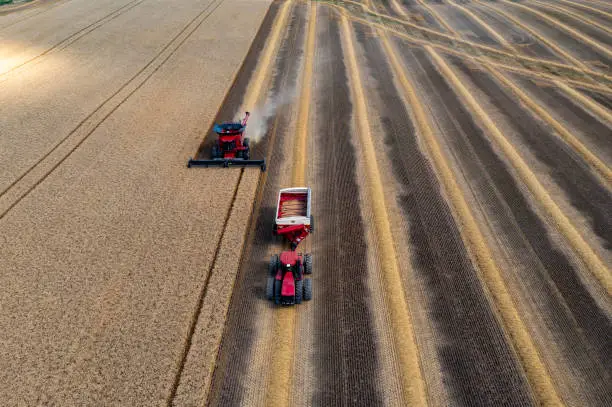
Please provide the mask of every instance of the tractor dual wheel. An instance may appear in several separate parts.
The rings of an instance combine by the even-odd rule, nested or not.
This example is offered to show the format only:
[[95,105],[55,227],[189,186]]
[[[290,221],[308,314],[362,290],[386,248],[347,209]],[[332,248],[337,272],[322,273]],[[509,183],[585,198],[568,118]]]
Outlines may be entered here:
[[271,301],[274,297],[274,288],[275,278],[272,276],[268,276],[266,284],[266,298]]
[[280,303],[281,295],[282,281],[274,279],[274,300],[275,304],[279,305]]
[[278,255],[272,255],[269,264],[269,274],[274,277],[276,274],[277,270],[280,265],[280,260]]
[[301,304],[302,302],[303,295],[304,291],[304,280],[296,280],[295,283],[295,303],[297,304]]
[[312,279],[305,279],[304,282],[303,288],[304,292],[303,299],[309,302],[312,298]]
[[312,258],[311,254],[305,254],[304,257],[304,273],[309,275],[312,274]]

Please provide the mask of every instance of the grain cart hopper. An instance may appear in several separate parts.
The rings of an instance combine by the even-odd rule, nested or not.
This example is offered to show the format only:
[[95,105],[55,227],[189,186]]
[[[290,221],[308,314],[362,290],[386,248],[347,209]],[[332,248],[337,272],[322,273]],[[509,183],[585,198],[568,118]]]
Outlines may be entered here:
[[244,119],[238,122],[226,122],[219,124],[215,124],[213,130],[217,135],[217,139],[212,147],[211,154],[211,159],[194,159],[190,158],[188,162],[188,167],[197,166],[209,167],[210,166],[219,166],[223,167],[236,166],[259,166],[263,172],[266,168],[265,160],[250,160],[250,150],[249,139],[243,136],[250,113],[246,112]]
[[312,273],[312,259],[310,254],[304,254],[296,252],[298,244],[313,231],[313,219],[311,213],[311,188],[302,188],[289,188],[280,190],[277,203],[274,234],[286,237],[291,246],[291,250],[283,252],[279,255],[273,255],[269,265],[269,273],[266,286],[266,295],[269,300],[273,300],[277,304],[288,305],[299,304],[304,300],[312,300],[312,280],[304,277]]

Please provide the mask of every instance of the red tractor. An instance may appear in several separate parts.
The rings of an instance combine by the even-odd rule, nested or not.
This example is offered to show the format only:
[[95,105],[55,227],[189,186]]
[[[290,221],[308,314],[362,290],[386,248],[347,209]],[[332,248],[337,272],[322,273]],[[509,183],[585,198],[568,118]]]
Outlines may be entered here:
[[304,300],[312,300],[312,280],[304,277],[312,273],[312,259],[310,254],[304,254],[296,252],[298,244],[313,231],[313,220],[310,210],[311,188],[289,188],[280,190],[277,206],[274,233],[284,237],[291,243],[291,250],[283,252],[279,255],[273,255],[269,265],[269,274],[266,286],[266,295],[269,300],[273,300],[277,304],[288,305],[299,304]]
[[214,125],[213,130],[217,135],[217,139],[212,146],[210,160],[196,159],[196,160],[189,158],[188,167],[197,166],[221,166],[225,167],[234,166],[260,166],[263,172],[266,169],[265,160],[250,160],[250,151],[249,138],[244,137],[246,126],[250,113],[246,112],[244,119],[238,122],[226,122]]

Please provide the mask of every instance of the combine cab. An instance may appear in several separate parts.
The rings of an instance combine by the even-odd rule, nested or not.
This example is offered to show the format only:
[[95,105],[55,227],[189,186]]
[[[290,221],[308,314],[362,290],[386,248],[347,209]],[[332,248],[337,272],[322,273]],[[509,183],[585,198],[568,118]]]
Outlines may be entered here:
[[250,160],[250,150],[249,139],[244,136],[247,121],[251,113],[246,112],[244,119],[239,122],[227,122],[220,124],[215,124],[213,130],[217,135],[218,138],[212,147],[210,160],[189,159],[188,167],[197,166],[202,166],[206,167],[213,166],[220,166],[224,167],[235,166],[259,166],[264,172],[266,168],[265,160]]
[[310,254],[304,254],[296,252],[297,247],[313,230],[313,220],[310,209],[311,197],[310,188],[288,188],[280,191],[277,203],[274,234],[286,237],[291,246],[291,250],[283,252],[279,255],[272,256],[269,266],[269,274],[266,286],[266,295],[269,300],[273,300],[276,304],[287,305],[299,304],[304,300],[310,300],[312,296],[312,280],[304,277],[312,273],[312,259]]

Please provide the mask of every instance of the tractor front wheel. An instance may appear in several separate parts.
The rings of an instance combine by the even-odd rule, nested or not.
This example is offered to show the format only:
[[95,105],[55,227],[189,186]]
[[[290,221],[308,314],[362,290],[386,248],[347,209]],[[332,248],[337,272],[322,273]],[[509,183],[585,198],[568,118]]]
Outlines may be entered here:
[[268,276],[266,284],[266,298],[271,301],[274,297],[274,288],[275,278],[272,276]]
[[301,304],[302,302],[303,295],[304,291],[304,280],[298,280],[296,281],[295,282],[295,303],[297,304]]
[[304,273],[309,275],[312,274],[312,259],[311,254],[305,254],[304,257]]
[[221,152],[220,148],[218,144],[214,144],[216,145],[213,145],[211,154],[212,158],[213,159],[220,158],[221,156]]
[[304,300],[309,301],[312,299],[312,279],[305,279],[304,282]]

